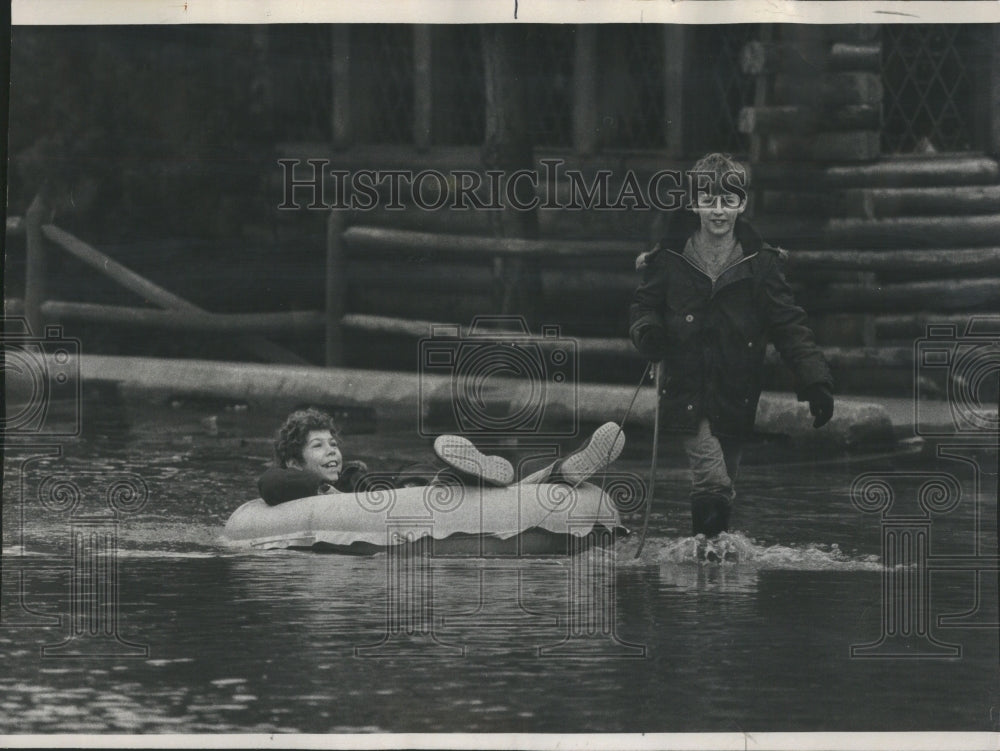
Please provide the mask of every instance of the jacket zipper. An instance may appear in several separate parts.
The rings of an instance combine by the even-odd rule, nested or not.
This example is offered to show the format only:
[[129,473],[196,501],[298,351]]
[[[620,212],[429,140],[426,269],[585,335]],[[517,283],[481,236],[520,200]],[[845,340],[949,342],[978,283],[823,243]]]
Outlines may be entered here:
[[709,278],[711,285],[711,290],[709,299],[713,298],[716,291],[716,286],[717,282],[726,272],[742,263],[751,259],[758,255],[757,251],[748,256],[744,256],[739,260],[729,265],[721,271],[715,280],[712,280],[710,276],[704,271],[682,254],[677,253],[671,250],[670,252],[679,257],[700,274]]

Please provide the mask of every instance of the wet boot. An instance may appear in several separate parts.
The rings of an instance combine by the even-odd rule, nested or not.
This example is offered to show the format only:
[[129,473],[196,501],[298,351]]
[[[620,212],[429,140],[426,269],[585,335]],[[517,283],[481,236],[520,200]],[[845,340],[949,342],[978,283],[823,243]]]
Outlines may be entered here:
[[707,538],[711,538],[729,529],[729,523],[732,506],[732,500],[724,496],[712,494],[693,496],[691,499],[692,535],[702,534]]

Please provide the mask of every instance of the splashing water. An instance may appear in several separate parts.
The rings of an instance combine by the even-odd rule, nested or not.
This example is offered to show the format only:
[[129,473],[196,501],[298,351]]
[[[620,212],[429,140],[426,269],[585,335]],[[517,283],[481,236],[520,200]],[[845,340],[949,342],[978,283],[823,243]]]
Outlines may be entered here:
[[[715,566],[739,566],[757,570],[775,569],[804,570],[879,571],[883,567],[877,555],[852,556],[842,551],[837,544],[808,543],[783,545],[762,543],[740,532],[724,532],[711,540],[702,536],[648,540],[644,555],[634,563],[639,565],[658,564],[685,564]],[[628,548],[637,544],[633,539],[620,547],[619,564],[629,565]]]

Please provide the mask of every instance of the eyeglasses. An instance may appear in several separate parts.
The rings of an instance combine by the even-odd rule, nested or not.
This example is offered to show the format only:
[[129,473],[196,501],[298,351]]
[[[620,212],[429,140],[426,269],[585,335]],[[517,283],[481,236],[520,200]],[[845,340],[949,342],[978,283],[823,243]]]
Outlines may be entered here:
[[742,205],[742,197],[734,192],[726,192],[719,195],[708,193],[699,193],[696,197],[696,207],[700,209],[708,209],[715,208],[721,205],[722,208],[737,209]]

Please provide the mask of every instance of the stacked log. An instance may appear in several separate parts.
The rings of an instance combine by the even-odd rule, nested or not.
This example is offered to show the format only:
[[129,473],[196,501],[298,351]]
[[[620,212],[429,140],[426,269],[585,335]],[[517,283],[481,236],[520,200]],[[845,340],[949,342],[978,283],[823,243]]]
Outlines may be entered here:
[[[755,40],[746,44],[741,52],[740,63],[744,73],[750,75],[777,74],[803,61],[792,45],[777,43],[771,45]],[[829,68],[838,71],[869,71],[877,73],[880,65],[881,47],[879,41],[850,42],[834,41],[826,52],[826,63]]]
[[995,315],[1000,308],[1000,253],[995,242],[1000,233],[1000,171],[996,159],[975,155],[900,156],[880,160],[882,95],[879,26],[827,26],[820,53],[809,54],[819,32],[792,30],[779,44],[751,43],[741,53],[743,72],[768,78],[771,92],[767,104],[743,109],[738,120],[740,130],[762,140],[760,159],[754,164],[755,210],[768,238],[792,248],[787,267],[789,278],[813,320],[818,338],[826,345],[891,347],[920,336],[928,321],[961,319],[963,315]]
[[876,39],[843,39],[841,29],[830,30],[789,30],[790,40],[767,44],[757,41],[749,42],[741,52],[741,66],[744,74],[771,77],[771,104],[744,108],[737,121],[740,131],[765,139],[761,158],[774,161],[866,161],[878,157],[880,149],[881,106],[883,91],[880,73],[881,43]]

